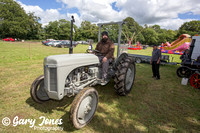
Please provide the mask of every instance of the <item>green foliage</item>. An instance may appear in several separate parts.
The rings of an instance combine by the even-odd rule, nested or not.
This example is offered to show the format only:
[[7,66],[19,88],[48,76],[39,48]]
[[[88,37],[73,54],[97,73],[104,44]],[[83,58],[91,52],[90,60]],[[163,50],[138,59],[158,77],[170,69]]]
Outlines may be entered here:
[[[103,31],[107,31],[110,39],[114,42],[117,43],[118,41],[119,27],[119,25],[117,24],[113,25],[109,25],[103,26],[102,32]],[[123,41],[123,39],[120,40]]]
[[166,33],[166,40],[171,43],[172,42],[177,39],[176,35],[177,37],[177,32],[172,30],[167,30]]
[[0,30],[2,39],[4,37],[12,36],[13,37],[20,37],[20,38],[28,33],[26,29],[28,27],[28,23],[27,25],[26,21],[28,18],[27,14],[25,12],[20,6],[18,3],[12,0],[2,0],[2,2],[0,4],[0,10],[1,14],[0,15],[1,25]]
[[200,34],[200,21],[193,20],[195,21],[186,22],[179,28],[178,35],[179,36],[182,34],[188,34],[192,36],[197,35],[195,34]]
[[[43,28],[39,22],[40,18],[34,15],[34,13],[29,13],[27,14],[24,10],[16,1],[12,0],[1,0],[0,5],[0,38],[10,37],[30,40],[47,39],[49,38],[63,40],[71,40],[71,22],[64,19],[58,20],[51,22]],[[132,44],[138,41],[143,44],[151,45],[156,44],[160,45],[161,43],[170,42],[174,41],[179,36],[182,34],[189,34],[192,36],[199,33],[200,29],[200,21],[196,21],[186,22],[180,27],[178,31],[169,30],[163,29],[158,25],[149,26],[145,24],[144,27],[140,26],[133,18],[127,17],[124,21],[125,23],[122,28],[122,32],[121,41],[124,42],[132,41]],[[83,21],[80,27],[78,27],[74,24],[73,40],[85,40],[91,39],[97,42],[98,40],[98,26],[88,21]],[[110,39],[114,42],[118,42],[118,35],[119,25],[105,25],[102,30],[108,31]]]
[[158,33],[162,33],[162,30],[159,25],[154,25],[150,28],[152,28]]
[[176,39],[176,35],[177,35],[176,31],[171,30],[161,29],[159,25],[154,25],[149,28],[151,28],[155,30],[155,31],[158,35],[157,43],[159,44],[167,42],[171,42],[170,43],[174,41]]
[[158,42],[159,37],[158,39],[158,33],[152,28],[145,28],[143,31],[143,35],[145,39],[146,44],[151,45],[157,44]]
[[1,0],[0,7],[0,32],[1,38],[8,37],[18,38],[25,39],[39,39],[38,35],[40,31],[41,27],[41,24],[38,23],[39,18],[35,16],[31,13],[30,14],[26,14],[23,8],[16,2],[12,0]]
[[76,39],[79,40],[83,40],[92,39],[96,42],[98,39],[98,26],[97,28],[96,24],[91,24],[91,22],[87,21],[83,21],[81,24],[80,28],[78,29],[78,33],[76,34],[78,34]]
[[33,39],[31,40],[37,39],[41,39],[42,37],[41,36],[42,26],[41,28],[42,25],[38,22],[40,19],[40,18],[36,16],[35,17],[33,13],[28,13],[28,19],[29,17],[28,21],[29,27],[27,30],[28,30],[27,39]]
[[71,23],[68,21],[64,19],[60,19],[62,20],[50,22],[49,23],[44,29],[46,34],[45,38],[48,39],[46,38],[51,38],[61,40],[70,40],[71,36]]
[[128,40],[135,41],[131,43],[134,43],[138,41],[143,42],[144,40],[144,38],[142,34],[140,33],[143,31],[143,27],[138,24],[133,18],[129,17],[128,17],[125,19],[124,20],[125,23],[122,29],[122,37],[124,37],[126,41],[130,41]]

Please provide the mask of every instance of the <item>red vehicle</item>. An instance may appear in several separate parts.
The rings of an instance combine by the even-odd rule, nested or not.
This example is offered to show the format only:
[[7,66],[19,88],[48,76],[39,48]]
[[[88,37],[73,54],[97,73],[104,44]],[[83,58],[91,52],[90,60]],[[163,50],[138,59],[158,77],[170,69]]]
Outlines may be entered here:
[[14,39],[9,37],[10,38],[4,38],[3,41],[16,41]]

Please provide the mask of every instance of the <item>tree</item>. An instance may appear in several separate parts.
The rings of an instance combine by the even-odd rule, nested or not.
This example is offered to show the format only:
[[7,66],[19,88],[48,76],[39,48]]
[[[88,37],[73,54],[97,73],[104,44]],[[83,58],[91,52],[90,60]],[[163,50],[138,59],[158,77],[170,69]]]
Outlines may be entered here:
[[[71,38],[71,25],[70,21],[64,20],[66,19],[62,19],[58,21],[49,22],[49,24],[44,28],[46,37],[44,38],[48,39],[46,38],[51,38],[59,40],[70,40]],[[77,29],[77,28],[74,24],[74,28]]]
[[149,28],[153,28],[157,33],[163,33],[162,30],[159,25],[154,25]]
[[154,29],[152,28],[145,28],[143,32],[143,35],[145,39],[146,44],[151,45],[157,44],[158,42],[158,38],[159,40],[158,35]]
[[92,39],[95,41],[99,40],[98,39],[98,26],[97,28],[96,24],[91,24],[91,22],[87,21],[83,21],[81,24],[80,28],[78,30],[78,35],[77,39],[79,40],[83,40]]
[[166,33],[166,40],[171,43],[172,42],[177,39],[176,35],[177,37],[177,32],[172,30],[167,30]]
[[114,42],[116,42],[114,43],[118,42],[119,27],[119,25],[118,24],[114,24],[112,25],[107,25],[103,26],[102,30],[105,31],[107,31],[110,39]]
[[29,27],[27,30],[28,30],[27,36],[27,39],[34,39],[32,40],[37,39],[42,39],[42,36],[40,36],[42,31],[42,26],[38,21],[41,19],[39,17],[35,16],[34,17],[34,13],[28,13],[28,19],[29,17],[28,21]]
[[143,36],[141,32],[143,31],[143,27],[138,24],[133,18],[129,17],[128,17],[125,19],[124,20],[125,23],[122,29],[122,31],[123,35],[126,40],[127,41],[131,40],[131,41],[135,40],[135,42],[138,41],[144,41],[144,40]]
[[[62,40],[70,40],[71,36],[71,25],[70,21],[63,19],[51,22],[43,28],[39,22],[40,18],[34,15],[34,13],[30,13],[26,14],[24,10],[16,1],[12,0],[1,0],[0,5],[0,38],[9,37],[25,39],[37,39],[50,38]],[[168,30],[162,29],[159,25],[155,25],[151,26],[145,25],[145,29],[141,26],[131,17],[127,17],[124,21],[125,23],[122,28],[122,40],[129,42],[128,41],[130,40],[135,42],[139,41],[142,43],[150,44],[160,43],[168,41],[171,42],[176,38],[177,32],[172,30]],[[88,21],[83,21],[79,28],[74,24],[74,33],[73,40],[83,40],[92,39],[97,42],[98,38],[98,27],[96,24],[92,24]],[[200,29],[200,21],[193,21],[184,23],[178,30],[178,35],[186,33],[192,35],[199,33]],[[116,25],[109,25],[103,26],[103,30],[108,31],[110,39],[117,43],[118,39],[118,33],[119,27],[116,23]]]
[[27,33],[28,33],[26,29],[28,26],[28,24],[26,22],[28,18],[27,14],[25,12],[18,3],[12,0],[2,0],[2,2],[0,4],[0,13],[1,11],[0,18],[1,22],[0,33],[2,38],[11,36],[12,37],[16,38],[20,38],[27,35]]
[[2,38],[7,37],[19,38],[24,39],[38,39],[39,37],[38,35],[41,29],[41,24],[38,23],[39,19],[38,17],[34,16],[34,13],[26,14],[23,8],[16,2],[12,0],[1,0],[0,5],[0,34]]
[[58,38],[61,40],[66,40],[64,39],[70,40],[71,38],[71,25],[70,21],[64,20],[66,19],[62,19],[58,21]]
[[158,35],[158,41],[157,39],[158,44],[165,43],[166,42],[170,42],[174,41],[177,34],[175,31],[171,30],[161,29],[162,28],[158,25],[154,25],[149,27],[155,30],[155,31]]
[[45,31],[47,36],[45,37],[48,38],[58,39],[58,30],[59,32],[58,27],[58,21],[54,21],[52,22],[53,21],[49,22],[50,23],[46,26],[45,27]]
[[178,32],[178,36],[180,36],[182,34],[188,34],[192,36],[194,36],[196,34],[200,34],[200,21],[198,20],[199,21],[195,20],[194,21],[186,22],[179,28]]

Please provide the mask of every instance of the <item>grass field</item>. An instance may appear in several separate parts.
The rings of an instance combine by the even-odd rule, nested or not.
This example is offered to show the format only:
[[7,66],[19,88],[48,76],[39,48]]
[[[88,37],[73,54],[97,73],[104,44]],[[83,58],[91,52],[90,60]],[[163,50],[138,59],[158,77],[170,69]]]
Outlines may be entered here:
[[[155,80],[151,78],[152,74],[150,64],[136,64],[136,77],[134,85],[130,94],[125,97],[121,97],[115,94],[113,87],[114,85],[113,81],[104,87],[100,86],[95,86],[99,94],[99,101],[98,108],[93,119],[89,125],[79,130],[74,129],[70,123],[69,118],[69,113],[70,105],[73,100],[74,99],[65,97],[62,101],[49,101],[44,104],[38,104],[33,101],[30,96],[30,86],[37,76],[43,74],[43,58],[49,55],[64,54],[68,53],[68,49],[48,47],[44,46],[37,42],[19,43],[0,42],[0,118],[1,122],[4,117],[9,117],[11,120],[11,125],[5,127],[0,121],[0,132],[45,132],[28,127],[30,124],[14,126],[12,124],[12,120],[17,116],[21,119],[36,119],[36,125],[40,124],[42,121],[39,116],[44,116],[49,119],[63,119],[63,124],[59,127],[63,127],[64,132],[126,132],[191,132],[195,133],[200,132],[200,90],[192,88],[189,84],[186,86],[181,86],[181,79],[176,76],[176,69],[180,66],[170,66],[166,65],[160,67],[161,80]],[[74,49],[74,53],[83,53],[89,47],[86,45],[79,45]],[[134,53],[147,55],[151,55],[152,48],[148,48],[147,50],[135,51],[129,51],[130,53]],[[179,55],[173,55],[176,62],[180,62]],[[45,126],[58,127],[54,125],[47,125]]]

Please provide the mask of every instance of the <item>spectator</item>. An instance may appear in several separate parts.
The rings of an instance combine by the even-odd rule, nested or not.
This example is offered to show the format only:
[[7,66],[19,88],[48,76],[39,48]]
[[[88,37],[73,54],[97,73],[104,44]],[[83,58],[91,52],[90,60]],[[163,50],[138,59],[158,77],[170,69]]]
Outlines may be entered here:
[[190,60],[189,54],[189,50],[187,48],[184,53],[183,52],[183,56],[182,54],[180,58],[182,61],[183,62],[184,62],[188,60]]
[[92,53],[93,47],[92,42],[90,40],[88,49],[89,53]]
[[159,66],[161,57],[161,50],[157,48],[157,45],[154,45],[153,48],[153,50],[150,64],[152,64],[152,70],[153,74],[152,78],[155,78],[157,80],[161,79],[160,78],[159,70]]

